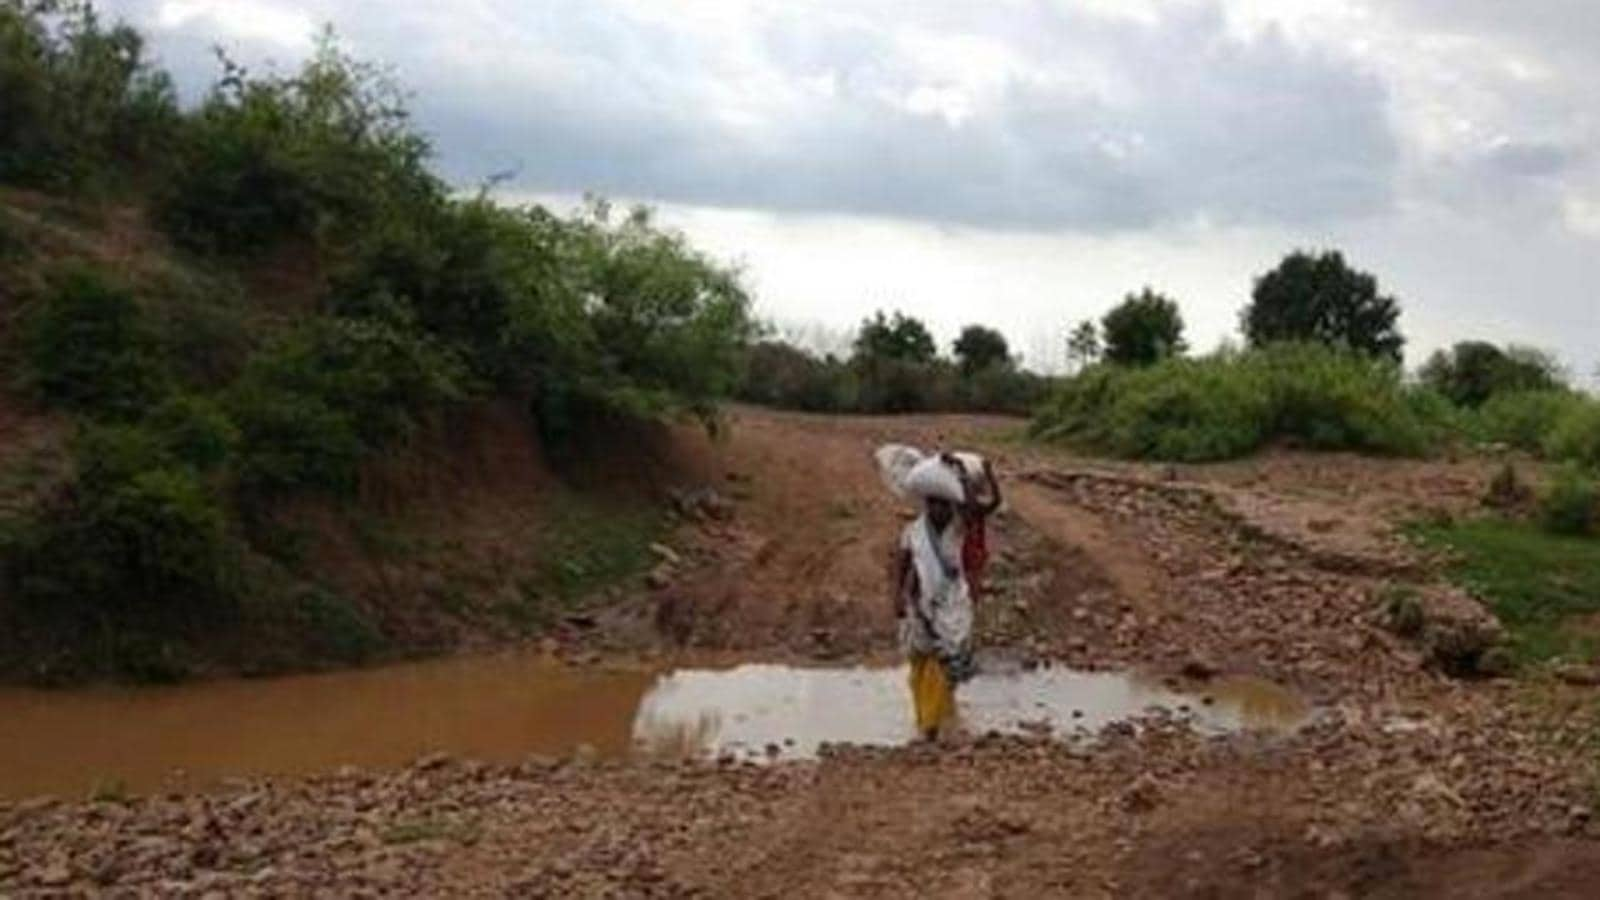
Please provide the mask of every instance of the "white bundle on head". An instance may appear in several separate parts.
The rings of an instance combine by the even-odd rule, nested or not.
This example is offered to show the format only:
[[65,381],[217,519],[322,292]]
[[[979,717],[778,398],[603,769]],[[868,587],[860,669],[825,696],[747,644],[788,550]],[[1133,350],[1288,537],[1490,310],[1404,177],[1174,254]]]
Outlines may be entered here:
[[903,482],[905,492],[921,500],[938,499],[959,503],[965,501],[966,494],[960,472],[937,456],[930,456],[915,465],[907,474]]
[[971,483],[981,483],[984,474],[985,458],[979,454],[968,451],[957,451],[949,454],[961,464],[963,477]]
[[916,448],[899,444],[886,444],[873,453],[881,478],[890,491],[902,500],[913,500],[916,498],[906,488],[906,480],[913,468],[926,459],[925,454]]

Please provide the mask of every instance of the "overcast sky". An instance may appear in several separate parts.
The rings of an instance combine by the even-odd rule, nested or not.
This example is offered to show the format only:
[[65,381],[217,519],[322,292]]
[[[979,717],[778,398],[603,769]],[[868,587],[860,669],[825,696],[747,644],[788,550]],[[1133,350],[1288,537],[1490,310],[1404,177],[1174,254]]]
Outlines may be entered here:
[[418,123],[433,138],[441,171],[463,187],[511,171],[504,195],[569,205],[585,190],[650,203],[715,255],[744,264],[763,315],[819,340],[836,339],[876,307],[900,308],[925,318],[944,341],[969,320],[998,325],[1033,366],[1059,365],[1066,328],[1147,283],[1178,298],[1199,349],[1234,333],[1253,278],[1293,248],[1337,247],[1400,298],[1412,362],[1437,346],[1470,336],[1549,347],[1586,378],[1600,359],[1600,4],[1584,0],[986,0],[111,0],[100,5],[142,28],[190,96],[216,71],[208,47],[219,43],[245,63],[291,65],[306,54],[317,27],[331,22],[354,54],[385,63],[413,93]]

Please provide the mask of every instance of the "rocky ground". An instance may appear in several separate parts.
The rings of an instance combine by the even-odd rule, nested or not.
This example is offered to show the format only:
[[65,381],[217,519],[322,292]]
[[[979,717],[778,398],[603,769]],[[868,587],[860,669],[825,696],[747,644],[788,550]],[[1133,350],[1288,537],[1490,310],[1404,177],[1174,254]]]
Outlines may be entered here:
[[[1477,463],[1404,464],[1284,455],[1213,468],[1110,467],[1047,455],[999,439],[1011,423],[972,418],[826,419],[740,410],[729,442],[706,447],[723,476],[683,510],[687,523],[640,595],[608,606],[564,640],[572,656],[720,651],[748,659],[857,659],[893,651],[883,586],[886,547],[902,515],[876,481],[867,454],[881,440],[986,445],[1001,462],[1011,506],[998,523],[992,589],[980,615],[987,643],[1085,668],[1142,668],[1177,679],[1251,673],[1291,686],[1319,705],[1315,723],[1288,737],[1201,738],[1167,720],[1114,729],[1091,746],[973,736],[889,752],[839,747],[819,760],[769,766],[603,761],[582,753],[502,768],[437,757],[396,773],[345,772],[313,779],[238,782],[205,794],[0,804],[0,895],[199,895],[784,896],[1513,897],[1592,896],[1600,865],[1591,805],[1595,800],[1593,700],[1579,687],[1493,677],[1493,623],[1472,600],[1444,587],[1390,529],[1401,511],[1472,506],[1488,475]],[[1398,585],[1423,598],[1427,624],[1399,636],[1384,603]]]

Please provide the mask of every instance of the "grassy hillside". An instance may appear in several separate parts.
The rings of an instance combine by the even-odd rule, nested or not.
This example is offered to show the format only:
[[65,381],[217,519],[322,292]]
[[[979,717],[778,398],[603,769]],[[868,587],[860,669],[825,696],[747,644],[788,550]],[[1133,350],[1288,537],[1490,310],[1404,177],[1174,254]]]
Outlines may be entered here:
[[[716,401],[732,388],[752,324],[739,280],[637,209],[621,214],[598,201],[573,217],[456,193],[430,172],[427,140],[414,131],[395,87],[327,41],[298,73],[258,77],[225,63],[212,90],[196,108],[180,108],[166,75],[146,63],[137,33],[102,21],[85,4],[0,1],[0,277],[0,437],[0,672],[46,680],[98,675],[164,679],[207,668],[277,669],[433,648],[480,633],[537,628],[581,591],[635,568],[659,524],[648,499],[654,432],[637,423],[691,416],[713,425]],[[582,472],[622,454],[637,478],[601,490]],[[572,531],[604,531],[594,558],[572,565]]]

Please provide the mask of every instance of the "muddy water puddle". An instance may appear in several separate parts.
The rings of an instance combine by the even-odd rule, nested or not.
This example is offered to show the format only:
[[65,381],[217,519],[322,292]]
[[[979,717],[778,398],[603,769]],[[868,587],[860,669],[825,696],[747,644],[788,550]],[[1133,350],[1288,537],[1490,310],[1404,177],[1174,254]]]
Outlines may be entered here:
[[[349,765],[374,769],[397,768],[436,750],[493,762],[513,762],[532,754],[564,754],[586,744],[602,754],[808,759],[826,742],[894,746],[914,737],[904,667],[814,668],[762,665],[664,671],[567,667],[536,657],[509,655],[426,662],[378,669],[253,681],[226,681],[162,688],[43,691],[0,688],[0,796],[75,795],[110,789],[144,792],[205,788],[229,777],[326,773]],[[1309,712],[1295,696],[1266,682],[1223,679],[1191,694],[1134,676],[1048,668],[1031,671],[996,664],[960,689],[956,727],[971,731],[1089,737],[1107,725],[1160,710],[1189,719],[1202,733],[1293,730]]]

